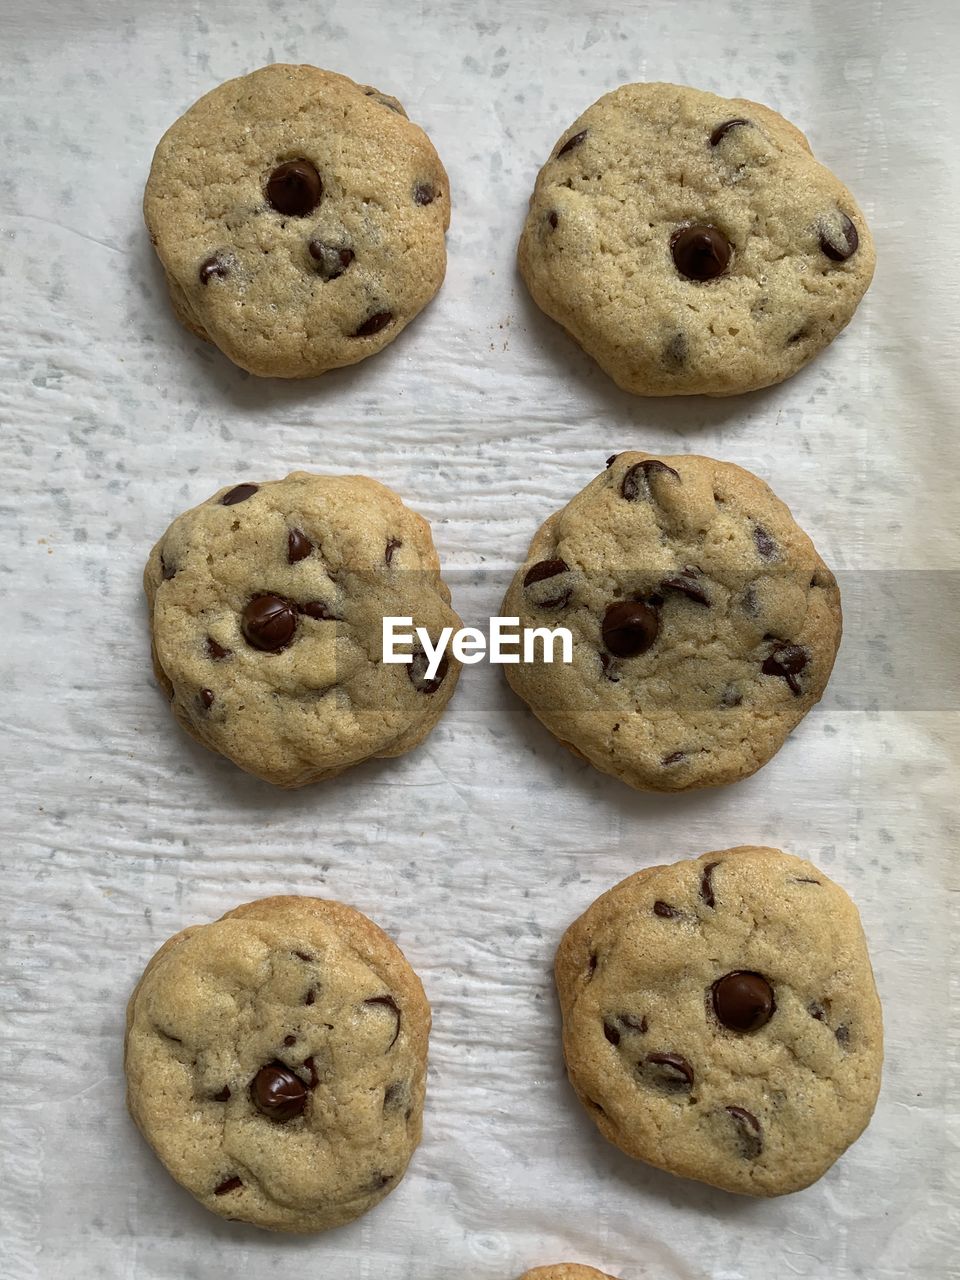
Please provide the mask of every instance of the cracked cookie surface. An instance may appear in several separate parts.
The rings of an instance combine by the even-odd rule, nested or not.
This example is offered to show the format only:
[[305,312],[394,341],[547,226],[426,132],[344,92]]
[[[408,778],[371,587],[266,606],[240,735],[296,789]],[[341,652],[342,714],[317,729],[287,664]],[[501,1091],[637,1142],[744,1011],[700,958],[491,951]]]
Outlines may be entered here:
[[734,394],[776,383],[798,371],[846,326],[870,283],[876,258],[868,226],[850,192],[814,158],[802,133],[771,109],[744,99],[727,99],[686,87],[653,83],[625,85],[597,101],[566,131],[537,178],[519,248],[519,268],[534,299],[543,311],[561,324],[622,388],[639,395]]
[[154,668],[181,725],[201,743],[275,785],[294,787],[333,776],[368,758],[398,756],[420,743],[435,725],[458,682],[459,663],[445,656],[434,680],[427,680],[421,650],[410,665],[382,662],[382,621],[385,616],[411,617],[436,640],[443,627],[461,625],[451,606],[427,522],[384,486],[364,476],[324,476],[297,471],[281,481],[232,485],[176,519],[152,551],[143,577],[151,621]]
[[692,455],[654,457],[638,451],[613,455],[606,470],[541,527],[507,592],[500,612],[519,617],[521,628],[567,626],[573,635],[573,663],[522,662],[503,668],[511,686],[559,740],[598,768],[641,790],[676,791],[737,781],[765,765],[825,690],[841,635],[840,599],[835,579],[788,510],[763,481],[735,465]]
[[867,1126],[877,1099],[882,1061],[882,1018],[858,911],[844,891],[810,863],[774,849],[745,846],[638,872],[600,897],[565,933],[556,956],[556,979],[563,1019],[563,1044],[569,1077],[582,1103],[605,1137],[635,1157],[674,1173],[746,1195],[774,1196],[802,1189],[820,1177]]
[[395,944],[365,916],[344,904],[312,898],[274,897],[242,905],[212,924],[189,927],[167,941],[150,961],[128,1004],[125,1050],[129,1110],[141,1131],[173,1177],[215,1214],[275,1230],[319,1232],[365,1213],[397,1186],[420,1139],[430,1014],[421,983]]
[[313,66],[275,64],[222,84],[195,103],[164,135],[156,150],[144,197],[144,218],[165,272],[175,310],[188,329],[217,345],[236,364],[259,376],[307,377],[362,360],[391,342],[437,293],[445,274],[445,233],[451,215],[448,177],[426,133],[409,120],[396,98]]

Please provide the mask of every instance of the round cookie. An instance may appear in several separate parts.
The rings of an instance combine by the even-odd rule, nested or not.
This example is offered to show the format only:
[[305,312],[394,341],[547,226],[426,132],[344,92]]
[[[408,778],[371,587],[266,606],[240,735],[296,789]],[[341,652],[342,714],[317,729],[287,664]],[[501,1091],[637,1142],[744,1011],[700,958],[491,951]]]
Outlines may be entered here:
[[616,1279],[591,1267],[574,1263],[562,1263],[535,1268],[524,1273],[520,1280],[614,1280]]
[[144,219],[166,273],[174,308],[186,328],[216,344],[233,362],[254,374],[290,378],[311,376],[365,359],[391,342],[437,293],[445,274],[445,233],[451,213],[447,175],[427,135],[409,120],[396,99],[337,74],[308,66],[275,64],[223,84],[200,99],[165,133],[156,150],[144,197]]
[[692,455],[655,457],[638,451],[613,455],[606,470],[540,527],[506,594],[501,613],[519,617],[521,628],[569,627],[573,638],[573,662],[522,662],[504,668],[508,682],[559,740],[598,768],[641,790],[672,791],[729,783],[749,775],[766,763],[824,692],[842,633],[837,582],[786,507],[759,478],[734,465]]
[[673,1173],[746,1195],[772,1196],[799,1190],[819,1178],[867,1126],[878,1096],[882,1059],[881,1012],[858,912],[844,891],[808,862],[774,849],[745,846],[641,871],[602,895],[565,933],[556,958],[556,978],[563,1018],[563,1047],[570,1081],[603,1135],[628,1154]]
[[690,88],[654,83],[625,85],[597,101],[565,133],[539,174],[519,247],[519,268],[536,303],[560,323],[624,390],[640,395],[734,394],[773,384],[795,373],[834,338],[850,320],[873,275],[876,254],[865,220],[849,191],[813,157],[802,133],[771,109],[744,99],[726,99]]
[[432,678],[423,649],[415,647],[412,663],[397,665],[382,662],[382,621],[385,616],[412,617],[435,641],[443,627],[462,625],[452,609],[427,522],[384,486],[364,476],[324,476],[296,471],[280,482],[233,484],[176,519],[152,551],[143,577],[151,621],[154,669],[182,726],[201,743],[263,779],[287,788],[331,777],[368,758],[398,756],[420,743],[436,724],[459,678],[459,663],[446,655]]
[[128,1107],[140,1130],[173,1177],[212,1212],[269,1229],[305,1232],[324,1230],[352,1220],[374,1206],[397,1186],[420,1139],[430,1013],[421,983],[395,944],[363,914],[340,903],[305,897],[274,897],[242,905],[212,924],[189,927],[166,942],[149,963],[128,1004],[125,1044]]

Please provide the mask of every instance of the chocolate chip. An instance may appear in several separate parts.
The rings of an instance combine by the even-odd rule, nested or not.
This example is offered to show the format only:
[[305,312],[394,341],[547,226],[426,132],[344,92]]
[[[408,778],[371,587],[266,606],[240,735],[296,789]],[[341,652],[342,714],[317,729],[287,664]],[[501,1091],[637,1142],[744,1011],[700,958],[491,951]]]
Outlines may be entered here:
[[351,248],[329,245],[315,238],[308,242],[308,252],[317,264],[317,273],[325,282],[329,282],[342,276],[354,259],[355,255]]
[[814,1019],[822,1022],[826,1022],[826,1012],[823,1006],[817,1002],[813,1002],[808,1007],[808,1012]]
[[606,468],[609,469],[619,456],[619,454],[615,453],[609,456],[606,461]]
[[685,333],[677,333],[670,338],[663,348],[662,358],[665,364],[678,368],[686,363],[688,351],[688,342]]
[[208,635],[206,639],[206,650],[209,657],[215,661],[220,661],[232,656],[232,650],[224,647],[217,642],[213,637]]
[[214,1190],[215,1195],[220,1196],[240,1188],[243,1184],[241,1179],[235,1175],[226,1179],[217,1186]]
[[785,644],[777,647],[764,661],[761,668],[763,674],[776,676],[784,679],[795,696],[801,695],[801,686],[797,676],[807,667],[808,657],[805,649],[797,645]]
[[[561,558],[553,558],[540,561],[531,566],[524,576],[523,583],[525,589],[536,583],[550,579],[568,571],[570,566]],[[534,603],[541,608],[562,608],[568,604],[572,589],[568,587],[566,591],[562,591],[558,594],[547,599],[539,599]]]
[[654,904],[653,909],[655,915],[664,918],[676,918],[681,916],[682,912],[677,908],[662,900],[657,900]]
[[552,229],[557,229],[559,218],[558,212],[554,210],[549,213],[547,220]]
[[834,1034],[838,1043],[844,1046],[849,1043],[850,1035],[848,1027],[842,1024],[837,1027]]
[[603,1027],[604,1034],[608,1042],[615,1046],[619,1045],[621,1038],[621,1032],[611,1023],[604,1020]]
[[319,621],[341,621],[338,615],[334,614],[324,602],[320,601],[309,601],[297,606],[300,613]]
[[308,990],[303,1002],[306,1006],[310,1006],[315,1003],[316,995],[316,991],[312,988]]
[[248,483],[242,483],[229,490],[220,500],[220,505],[227,506],[235,505],[249,499],[258,491],[259,485]]
[[647,1055],[645,1061],[648,1066],[654,1068],[652,1074],[659,1085],[672,1091],[690,1091],[694,1082],[694,1072],[692,1066],[681,1055],[670,1053],[652,1053]]
[[611,656],[600,651],[599,658],[604,677],[612,683],[618,683],[620,680],[619,670],[618,666]]
[[429,661],[425,652],[420,648],[413,652],[411,663],[406,666],[409,679],[417,691],[424,694],[433,694],[441,687],[449,668],[449,661],[445,654],[441,659],[434,678],[427,678],[427,672]]
[[859,244],[859,237],[855,225],[847,215],[841,212],[839,216],[839,226],[824,226],[821,230],[819,240],[821,250],[830,259],[838,262],[848,260],[856,251]]
[[761,1126],[756,1117],[748,1111],[738,1106],[727,1106],[725,1110],[732,1120],[736,1130],[741,1151],[747,1159],[756,1159],[762,1152],[763,1147]]
[[659,616],[657,610],[643,601],[623,601],[609,605],[604,615],[601,628],[603,642],[607,649],[618,657],[630,657],[637,656],[649,650],[656,641],[659,630]]
[[311,1056],[304,1060],[302,1065],[309,1072],[310,1078],[308,1085],[308,1089],[315,1089],[319,1081],[319,1076],[317,1071],[314,1057]]
[[660,590],[676,592],[682,594],[695,603],[705,606],[709,606],[711,602],[709,597],[699,581],[700,571],[695,568],[687,566],[683,569],[681,574],[663,580],[660,584]]
[[711,908],[715,908],[715,898],[712,880],[712,876],[714,869],[720,864],[716,863],[710,863],[705,866],[702,873],[699,894],[705,905]]
[[598,965],[598,957],[596,953],[591,953],[588,958],[588,979],[594,975]]
[[300,529],[293,529],[288,532],[287,549],[287,562],[292,565],[308,557],[314,549],[314,544]]
[[220,1102],[225,1102],[229,1100],[231,1093],[229,1087],[225,1086],[224,1088],[212,1096],[212,1100]]
[[283,1042],[285,1046],[289,1047],[296,1043],[296,1035],[290,1034],[285,1037]]
[[386,542],[385,553],[385,563],[390,566],[395,551],[403,545],[402,540],[391,538]]
[[401,1012],[396,1002],[392,996],[388,995],[384,995],[365,999],[364,1004],[370,1006],[380,1006],[388,1009],[394,1014],[396,1022],[393,1038],[387,1047],[387,1051],[393,1047],[399,1037],[401,1022]]
[[735,118],[726,121],[717,126],[711,133],[709,141],[711,147],[716,147],[725,137],[729,132],[735,128],[750,125],[751,121],[741,118]]
[[699,282],[706,282],[719,276],[725,272],[729,264],[732,252],[731,244],[716,227],[698,224],[681,228],[674,232],[669,243],[676,268],[686,278]]
[[728,1029],[740,1032],[749,1032],[757,1030],[768,1022],[776,1010],[773,990],[768,981],[760,974],[746,971],[734,971],[715,981],[711,989],[713,1009],[720,1023]]
[[393,1082],[385,1089],[384,1096],[384,1110],[396,1108],[403,1104],[407,1097],[407,1085],[403,1082]]
[[258,1071],[251,1084],[251,1094],[254,1104],[261,1113],[278,1123],[284,1123],[302,1114],[307,1104],[307,1090],[300,1078],[280,1062],[275,1061],[263,1067]]
[[587,135],[586,129],[577,133],[568,139],[558,150],[555,158],[559,158],[567,154],[581,144]]
[[662,758],[661,763],[664,767],[675,765],[683,761],[686,757],[686,753],[682,750],[678,750]]
[[207,285],[212,277],[223,278],[229,274],[229,265],[222,259],[215,255],[204,260],[199,269],[199,278],[202,285]]
[[312,962],[313,957],[301,951],[294,951],[293,954],[300,959],[305,962]]
[[758,554],[763,559],[769,561],[777,558],[779,550],[776,542],[763,525],[756,524],[754,528],[754,539]]
[[163,580],[169,580],[173,578],[177,570],[166,562],[162,554],[160,557],[161,572]]
[[417,205],[424,206],[429,205],[436,197],[437,193],[431,184],[425,183],[419,183],[414,187],[413,197],[414,201]]
[[630,1030],[636,1031],[642,1034],[646,1033],[648,1029],[648,1022],[646,1016],[637,1017],[630,1014],[621,1014],[618,1019],[621,1025]]
[[306,216],[319,204],[323,191],[322,179],[316,169],[309,161],[301,159],[282,163],[271,173],[266,185],[266,197],[271,206],[280,213],[287,216]]
[[264,594],[252,597],[243,611],[241,627],[244,637],[251,646],[264,652],[277,652],[288,646],[296,631],[296,612],[290,602],[274,594]]
[[679,482],[681,477],[677,471],[657,459],[647,459],[633,465],[625,472],[621,482],[621,494],[625,500],[631,501],[652,496],[649,485],[651,475],[659,473],[669,474]]
[[208,709],[213,705],[215,698],[213,691],[208,688],[202,688],[199,693],[199,699],[204,709]]
[[351,335],[356,338],[371,336],[381,331],[393,321],[393,312],[385,310],[370,315]]

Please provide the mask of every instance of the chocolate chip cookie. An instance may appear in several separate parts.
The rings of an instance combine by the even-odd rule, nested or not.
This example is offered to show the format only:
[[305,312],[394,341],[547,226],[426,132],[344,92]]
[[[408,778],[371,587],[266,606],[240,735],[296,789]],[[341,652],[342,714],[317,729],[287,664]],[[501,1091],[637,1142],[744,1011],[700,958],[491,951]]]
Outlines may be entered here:
[[504,599],[502,614],[519,617],[521,628],[568,627],[573,637],[573,663],[532,661],[504,667],[510,684],[558,739],[598,768],[641,790],[672,791],[728,783],[749,775],[766,763],[824,692],[841,636],[841,613],[837,582],[786,507],[759,478],[734,465],[691,455],[656,458],[638,451],[611,456],[605,471],[540,528]]
[[143,576],[151,621],[154,669],[182,726],[200,742],[258,776],[285,788],[334,776],[366,758],[398,756],[420,743],[435,725],[456,686],[460,664],[446,655],[431,676],[423,649],[415,646],[411,664],[383,663],[383,617],[412,617],[435,641],[444,627],[462,625],[452,609],[427,522],[384,486],[363,476],[323,476],[295,471],[283,481],[233,484],[175,520],[152,551]]
[[773,849],[746,846],[640,871],[604,894],[566,931],[556,958],[556,978],[562,1011],[564,1052],[571,1083],[603,1135],[630,1155],[669,1171],[739,1193],[769,1197],[799,1190],[821,1177],[867,1126],[878,1096],[882,1059],[881,1012],[858,912],[846,893],[809,862]]
[[237,364],[255,374],[291,378],[311,376],[365,359],[391,342],[437,293],[445,274],[445,233],[451,213],[447,175],[427,135],[407,118],[397,99],[337,74],[312,67],[277,64],[227,82],[202,97],[166,133],[157,147],[144,198],[145,221],[166,273],[174,307],[181,321],[197,335],[213,342]]
[[374,1206],[397,1186],[420,1139],[430,1013],[421,983],[395,944],[363,914],[340,903],[304,897],[274,897],[240,906],[214,923],[189,927],[166,942],[149,963],[128,1005],[125,1050],[129,1110],[141,1131],[173,1177],[214,1213],[274,1230],[318,1232],[352,1220]]
[[535,1268],[524,1273],[520,1280],[614,1280],[616,1279],[589,1266],[572,1263],[558,1264]]
[[537,179],[519,249],[519,268],[538,306],[561,324],[622,388],[639,395],[736,394],[781,381],[798,371],[848,324],[873,275],[875,256],[870,231],[850,192],[814,158],[802,133],[771,109],[744,99],[726,99],[690,88],[654,83],[625,85],[595,102],[563,135]]

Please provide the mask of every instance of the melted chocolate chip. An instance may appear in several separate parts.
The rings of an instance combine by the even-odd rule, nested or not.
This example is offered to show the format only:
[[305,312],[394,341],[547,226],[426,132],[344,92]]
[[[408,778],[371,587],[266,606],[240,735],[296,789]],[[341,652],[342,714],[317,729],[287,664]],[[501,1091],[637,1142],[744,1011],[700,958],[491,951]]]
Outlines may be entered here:
[[428,678],[427,673],[429,661],[425,652],[421,648],[413,652],[411,663],[406,667],[409,679],[417,691],[424,694],[433,694],[441,687],[449,668],[449,662],[446,655],[442,656],[434,678]]
[[253,596],[243,611],[241,626],[244,637],[251,646],[264,652],[277,652],[285,648],[292,640],[296,630],[296,613],[291,602],[272,594]]
[[768,561],[778,558],[778,546],[776,542],[764,526],[757,524],[754,528],[754,539],[758,554],[763,559]]
[[624,499],[631,501],[652,496],[649,485],[651,474],[668,474],[679,482],[681,477],[677,471],[657,459],[647,459],[633,465],[625,472],[621,482],[621,494]]
[[662,900],[657,900],[653,906],[653,910],[656,915],[663,918],[676,918],[681,916],[682,912],[677,908]]
[[587,135],[587,130],[582,130],[571,137],[560,147],[556,154],[555,158],[559,158],[567,154],[581,144]]
[[220,1102],[225,1102],[229,1100],[231,1093],[229,1087],[225,1086],[225,1087],[212,1096],[212,1100]]
[[680,1055],[671,1053],[652,1053],[647,1055],[645,1063],[654,1070],[650,1073],[659,1085],[672,1091],[690,1091],[694,1082],[694,1071],[688,1061]]
[[260,1112],[275,1122],[284,1123],[301,1115],[307,1104],[307,1090],[303,1082],[289,1068],[276,1061],[263,1067],[258,1071],[251,1084],[251,1094],[254,1104]]
[[557,229],[559,218],[558,212],[554,210],[549,213],[547,220],[552,229]]
[[209,657],[215,661],[220,661],[232,656],[232,650],[224,647],[217,642],[213,637],[208,635],[206,639],[206,650]]
[[[531,566],[524,576],[523,583],[525,589],[536,583],[550,579],[568,571],[570,566],[561,558],[554,558],[540,561]],[[572,590],[568,587],[566,591],[561,591],[556,595],[549,598],[535,601],[539,608],[561,608],[567,606]]]
[[340,621],[341,619],[331,611],[329,607],[322,601],[309,601],[297,606],[300,613],[319,621]]
[[169,580],[173,578],[177,570],[166,562],[162,554],[160,557],[161,572],[163,580]]
[[856,251],[859,244],[859,237],[855,226],[850,218],[841,211],[839,227],[824,227],[820,233],[819,242],[822,252],[830,259],[838,262],[848,260]]
[[220,500],[220,505],[227,506],[235,505],[249,499],[258,491],[259,485],[248,483],[242,483],[229,490]]
[[678,750],[662,758],[661,765],[665,767],[674,765],[683,761],[686,757],[686,751]]
[[745,971],[735,971],[725,975],[714,983],[711,989],[712,1003],[715,1014],[722,1025],[731,1030],[744,1033],[757,1030],[768,1022],[776,1010],[773,990],[769,983],[761,974]]
[[282,163],[273,170],[266,183],[266,196],[269,203],[276,211],[286,216],[306,216],[319,204],[323,191],[322,179],[316,169],[309,161],[301,159]]
[[329,282],[342,276],[354,259],[355,255],[351,248],[329,245],[317,239],[308,242],[308,251],[311,257],[317,264],[317,273],[325,282]]
[[199,269],[199,278],[202,285],[207,285],[212,278],[225,278],[229,273],[229,266],[223,259],[215,255],[204,260]]
[[221,1182],[214,1190],[215,1195],[220,1196],[240,1188],[243,1184],[241,1179],[236,1176],[232,1176]]
[[752,1159],[759,1157],[763,1149],[761,1125],[753,1114],[739,1106],[728,1106],[724,1109],[733,1122],[741,1151],[745,1158]]
[[396,1022],[394,1034],[390,1043],[387,1047],[387,1051],[393,1047],[399,1037],[401,1022],[401,1012],[396,1002],[392,996],[388,995],[384,995],[365,999],[364,1004],[368,1006],[378,1006],[386,1008],[394,1014]]
[[402,540],[391,538],[386,542],[385,553],[385,562],[388,566],[391,564],[395,551],[403,545]]
[[659,615],[656,609],[642,601],[623,601],[609,605],[604,615],[601,628],[603,643],[610,652],[621,658],[637,656],[649,650],[656,641],[659,630]]
[[699,570],[688,566],[683,569],[681,574],[663,580],[660,584],[660,590],[676,592],[682,594],[695,603],[705,606],[709,606],[711,602],[709,597],[699,580],[700,574]]
[[621,1033],[610,1021],[604,1021],[603,1026],[604,1035],[608,1042],[615,1046],[619,1045],[621,1038]]
[[308,557],[314,549],[314,544],[300,529],[293,529],[288,532],[287,549],[287,558],[288,564],[294,564]]
[[350,335],[357,338],[375,335],[388,326],[393,321],[393,313],[387,309],[371,315]]
[[751,122],[742,118],[736,118],[725,121],[716,127],[715,127],[710,136],[709,142],[711,147],[716,147],[726,136],[729,132],[735,128],[750,125]]
[[414,187],[413,197],[414,201],[417,205],[424,206],[431,204],[436,197],[437,193],[432,185],[425,183],[419,183]]
[[807,667],[808,659],[806,651],[798,645],[785,644],[777,647],[764,661],[761,668],[763,674],[783,678],[795,696],[801,695],[801,686],[797,676]]
[[203,708],[208,710],[213,704],[215,700],[215,696],[212,690],[208,688],[202,688],[199,693],[199,699]]
[[719,230],[712,226],[699,224],[678,229],[671,237],[670,246],[675,266],[680,274],[693,281],[706,282],[716,278],[726,271],[732,255],[732,246]]
[[714,869],[720,864],[716,863],[710,863],[705,866],[702,873],[699,894],[705,905],[711,908],[715,908],[715,896],[712,881],[712,876]]

